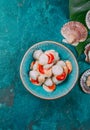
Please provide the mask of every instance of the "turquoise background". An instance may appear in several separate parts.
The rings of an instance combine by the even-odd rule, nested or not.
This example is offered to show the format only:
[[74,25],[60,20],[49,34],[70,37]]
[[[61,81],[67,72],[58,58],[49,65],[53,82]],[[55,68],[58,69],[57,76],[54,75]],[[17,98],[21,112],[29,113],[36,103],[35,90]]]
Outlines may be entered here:
[[[68,0],[0,0],[0,130],[90,130],[90,95],[83,93],[79,85],[79,79],[76,85],[70,93],[64,97],[56,100],[51,100],[51,101],[39,99],[31,94],[24,88],[20,79],[19,70],[21,61],[25,52],[26,52],[28,48],[37,42],[48,40],[53,40],[58,42],[62,42],[62,37],[60,33],[60,29],[65,22],[69,21]],[[85,62],[84,58],[85,58],[84,54],[78,57],[75,48],[69,45],[62,43],[68,47],[73,52],[76,57],[78,61],[80,71],[80,75],[86,70],[90,67],[90,65]]]

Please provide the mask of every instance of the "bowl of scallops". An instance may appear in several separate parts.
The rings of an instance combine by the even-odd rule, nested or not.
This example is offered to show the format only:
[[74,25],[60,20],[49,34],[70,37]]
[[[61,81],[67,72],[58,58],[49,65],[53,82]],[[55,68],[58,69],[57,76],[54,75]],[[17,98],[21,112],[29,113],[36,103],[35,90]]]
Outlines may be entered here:
[[56,99],[64,96],[70,92],[71,90],[75,85],[78,79],[78,72],[79,74],[78,64],[76,59],[72,52],[66,47],[60,43],[59,43],[52,41],[45,41],[34,44],[32,47],[31,47],[28,49],[23,58],[20,67],[20,75],[22,82],[24,86],[28,91],[34,95],[43,99]]

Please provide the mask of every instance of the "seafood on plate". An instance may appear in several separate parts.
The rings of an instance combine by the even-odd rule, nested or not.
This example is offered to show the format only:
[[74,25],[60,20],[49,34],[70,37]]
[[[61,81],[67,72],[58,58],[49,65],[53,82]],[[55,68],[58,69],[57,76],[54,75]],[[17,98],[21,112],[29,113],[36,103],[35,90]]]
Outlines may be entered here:
[[60,58],[59,53],[54,50],[48,50],[44,51],[40,50],[36,50],[33,54],[34,61],[32,61],[32,63],[30,65],[29,78],[32,83],[38,86],[42,86],[43,89],[48,92],[52,92],[56,89],[57,85],[63,82],[71,72],[72,70],[72,65],[70,61],[68,60],[65,61]]

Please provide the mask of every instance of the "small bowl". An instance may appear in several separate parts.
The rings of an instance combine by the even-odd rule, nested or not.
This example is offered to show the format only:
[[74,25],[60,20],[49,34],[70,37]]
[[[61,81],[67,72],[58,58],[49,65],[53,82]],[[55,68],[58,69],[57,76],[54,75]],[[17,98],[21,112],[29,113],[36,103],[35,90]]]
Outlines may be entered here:
[[[38,43],[29,48],[27,52],[25,54],[22,60],[20,67],[20,75],[22,82],[26,89],[34,95],[40,98],[45,99],[54,99],[59,98],[65,95],[70,92],[73,87],[74,87],[76,82],[77,82],[78,78],[79,70],[77,61],[74,55],[73,54],[68,48],[61,44],[53,41],[44,41],[39,43]],[[50,93],[45,91],[42,87],[43,86],[37,86],[31,83],[29,79],[29,75],[30,65],[33,60],[33,51],[40,49],[44,51],[52,49],[58,52],[61,58],[61,59],[66,60],[70,60],[72,64],[73,69],[70,75],[68,75],[67,79],[62,83],[58,85],[57,84],[56,90]]]

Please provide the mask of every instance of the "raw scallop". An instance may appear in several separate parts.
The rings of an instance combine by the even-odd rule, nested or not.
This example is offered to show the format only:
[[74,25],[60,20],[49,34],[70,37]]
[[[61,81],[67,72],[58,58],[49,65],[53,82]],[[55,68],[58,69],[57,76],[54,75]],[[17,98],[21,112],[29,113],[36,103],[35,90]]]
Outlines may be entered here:
[[63,82],[63,80],[61,81],[57,80],[55,76],[53,78],[52,76],[52,81],[57,85]]
[[31,70],[29,74],[32,79],[36,80],[39,75],[39,73],[37,71],[33,70],[32,71]]
[[57,65],[62,67],[67,65],[65,63],[65,62],[61,60],[57,62]]
[[48,56],[45,54],[41,54],[39,58],[39,63],[42,65],[44,65],[48,63]]
[[34,59],[38,60],[41,54],[43,53],[42,50],[36,50],[33,54]]
[[43,75],[39,75],[41,76],[38,76],[38,80],[40,84],[44,83],[45,81],[45,77]]
[[48,92],[52,92],[54,90],[50,89],[48,89],[50,88],[45,85],[43,85],[43,89]]
[[53,84],[52,80],[50,79],[52,78],[50,78],[46,79],[47,80],[43,83],[47,86],[52,86]]
[[61,66],[55,65],[52,67],[52,73],[55,75],[59,75],[63,73],[63,68]]

